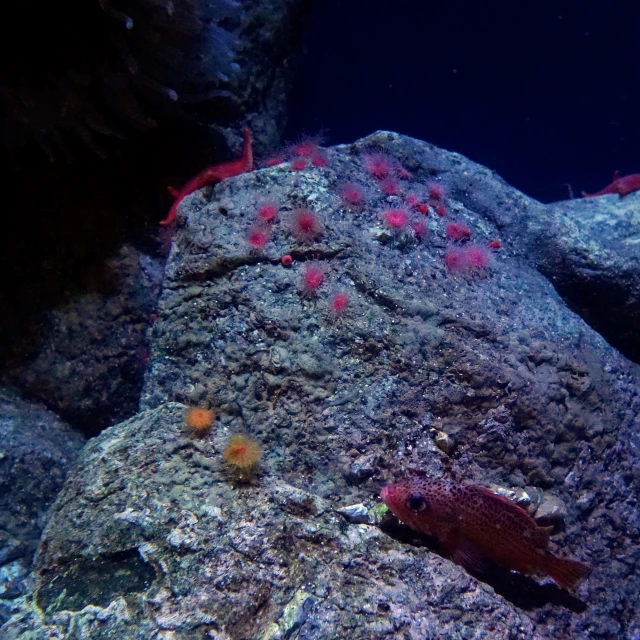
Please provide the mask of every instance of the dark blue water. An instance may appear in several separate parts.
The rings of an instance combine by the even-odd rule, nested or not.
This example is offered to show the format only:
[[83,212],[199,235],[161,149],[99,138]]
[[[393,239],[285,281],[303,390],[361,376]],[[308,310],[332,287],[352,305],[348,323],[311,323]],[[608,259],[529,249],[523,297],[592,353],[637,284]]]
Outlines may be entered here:
[[640,6],[627,3],[561,2],[534,3],[414,2],[409,0],[360,2],[327,0],[317,3],[306,40],[305,53],[292,98],[290,132],[326,130],[329,143],[347,142],[378,129],[388,129],[411,135],[464,154],[493,169],[523,192],[546,202],[567,198],[569,183],[575,192],[597,190],[609,183],[616,168],[623,174],[640,172],[640,84],[640,49],[636,26],[640,23]]

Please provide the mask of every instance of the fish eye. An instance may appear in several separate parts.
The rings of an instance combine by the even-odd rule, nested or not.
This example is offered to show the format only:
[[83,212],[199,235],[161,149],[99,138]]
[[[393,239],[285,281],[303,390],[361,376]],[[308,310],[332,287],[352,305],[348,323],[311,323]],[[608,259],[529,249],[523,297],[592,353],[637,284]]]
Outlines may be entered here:
[[411,510],[416,512],[424,510],[427,506],[426,500],[423,494],[415,492],[409,495],[406,502],[406,506]]

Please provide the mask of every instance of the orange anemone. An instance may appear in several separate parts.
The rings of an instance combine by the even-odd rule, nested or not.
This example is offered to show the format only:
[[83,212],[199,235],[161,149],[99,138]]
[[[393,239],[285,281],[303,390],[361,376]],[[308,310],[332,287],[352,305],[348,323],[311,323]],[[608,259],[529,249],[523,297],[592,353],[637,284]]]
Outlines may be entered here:
[[213,410],[196,407],[192,407],[185,413],[185,424],[190,431],[199,436],[205,435],[211,427],[215,416]]
[[230,438],[224,452],[224,458],[226,462],[239,470],[249,470],[257,464],[261,453],[259,444],[255,441],[242,434],[236,434]]

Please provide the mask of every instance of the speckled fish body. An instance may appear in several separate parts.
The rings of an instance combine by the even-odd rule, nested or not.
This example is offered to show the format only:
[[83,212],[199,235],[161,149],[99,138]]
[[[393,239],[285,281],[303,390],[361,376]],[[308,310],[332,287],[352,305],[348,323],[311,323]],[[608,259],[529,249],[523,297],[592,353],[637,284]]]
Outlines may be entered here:
[[589,572],[588,566],[580,562],[555,556],[547,550],[551,528],[539,526],[529,514],[513,502],[480,486],[458,484],[450,481],[416,478],[385,487],[380,495],[393,514],[414,530],[436,537],[454,561],[471,571],[481,571],[487,560],[508,569],[531,575],[539,571],[547,574],[562,587],[571,588]]

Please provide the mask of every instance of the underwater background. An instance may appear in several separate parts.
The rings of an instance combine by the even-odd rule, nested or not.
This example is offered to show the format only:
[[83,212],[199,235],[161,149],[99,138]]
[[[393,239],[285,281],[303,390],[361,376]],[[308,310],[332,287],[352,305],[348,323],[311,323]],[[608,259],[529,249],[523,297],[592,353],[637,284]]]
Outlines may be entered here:
[[535,5],[287,0],[66,0],[9,4],[2,22],[0,92],[5,176],[0,293],[0,638],[186,638],[243,639],[640,638],[640,511],[640,223],[638,7],[557,1]]
[[365,3],[329,0],[316,4],[304,41],[305,50],[292,92],[288,134],[325,129],[329,143],[345,142],[382,128],[401,132],[465,154],[498,172],[509,184],[545,203],[569,198],[568,184],[577,197],[581,190],[596,191],[616,168],[623,174],[637,171],[636,160],[640,132],[637,121],[638,90],[638,45],[633,31],[639,8],[618,2],[606,7],[596,2],[542,2],[532,6],[501,2],[477,3],[460,1],[419,3],[401,0],[392,6],[380,1]]

